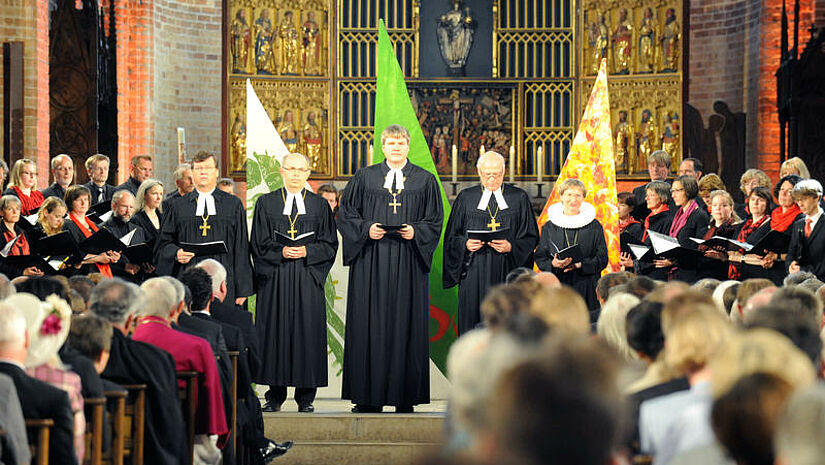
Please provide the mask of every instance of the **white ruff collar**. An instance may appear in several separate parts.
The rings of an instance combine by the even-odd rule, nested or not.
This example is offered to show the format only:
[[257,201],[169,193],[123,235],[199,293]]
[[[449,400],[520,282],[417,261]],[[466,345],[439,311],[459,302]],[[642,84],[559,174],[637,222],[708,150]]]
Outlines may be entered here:
[[494,191],[488,191],[482,184],[482,195],[478,204],[477,207],[478,210],[483,210],[487,209],[491,196],[495,197],[497,204],[500,210],[504,210],[508,208],[508,206],[503,196],[502,192],[503,188],[501,187]]
[[571,216],[563,214],[563,206],[561,202],[551,205],[548,209],[548,219],[555,225],[567,229],[575,229],[583,227],[587,225],[595,219],[595,207],[591,204],[587,202],[583,202],[580,209],[580,213],[576,215]]

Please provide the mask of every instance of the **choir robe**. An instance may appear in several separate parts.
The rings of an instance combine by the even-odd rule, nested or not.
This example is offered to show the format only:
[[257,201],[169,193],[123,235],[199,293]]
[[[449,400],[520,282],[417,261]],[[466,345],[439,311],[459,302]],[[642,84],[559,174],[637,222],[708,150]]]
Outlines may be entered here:
[[[673,207],[649,217],[647,229],[663,234],[668,235],[670,226],[672,222],[675,210]],[[669,268],[656,268],[652,262],[642,262],[636,261],[634,256],[634,263],[637,274],[644,275],[654,280],[667,281],[668,273]],[[652,247],[651,241],[645,230],[645,219],[641,220],[643,231],[643,244],[649,247]]]
[[186,448],[183,414],[178,396],[178,388],[175,371],[175,362],[169,353],[152,345],[129,339],[116,328],[112,336],[109,361],[101,376],[118,384],[147,384],[146,417],[144,443],[145,464],[178,465],[187,461],[188,455]]
[[[3,257],[0,257],[0,273],[2,273],[10,279],[14,279],[15,277],[22,276],[24,269],[6,262]],[[14,234],[17,235],[23,234],[23,236],[29,244],[30,253],[31,255],[31,243],[29,240],[29,235],[19,226],[15,223],[14,228]],[[0,223],[0,250],[2,250],[7,244],[4,234],[7,230],[4,224]],[[17,244],[13,247],[17,248]],[[24,218],[23,221],[27,221]]]
[[[534,249],[538,241],[538,229],[529,197],[523,190],[513,185],[502,185],[501,191],[508,208],[499,209],[495,196],[491,195],[487,209],[481,210],[477,209],[483,190],[481,184],[461,191],[455,199],[445,233],[443,263],[443,286],[449,288],[458,285],[458,330],[460,335],[474,328],[481,321],[480,305],[490,288],[504,281],[510,271],[521,266],[532,267]],[[468,230],[490,230],[491,212],[497,212],[496,221],[500,224],[499,229],[509,228],[506,239],[511,243],[512,251],[502,255],[487,245],[475,252],[469,252],[466,247]]]
[[[690,238],[700,238],[705,231],[709,220],[709,216],[706,211],[706,206],[696,204],[697,208],[688,216],[686,223],[676,234],[676,238],[679,242],[680,246],[687,249],[698,250],[698,245]],[[699,259],[699,255],[694,255],[683,262],[677,263],[669,269],[668,276],[669,280],[677,280],[692,284],[696,281]],[[675,214],[671,221],[672,225]],[[669,233],[670,225],[667,229]]]
[[[171,203],[161,226],[161,233],[156,243],[154,252],[156,271],[158,275],[168,275],[179,277],[185,269],[209,258],[217,259],[226,269],[227,300],[234,302],[237,297],[246,297],[253,294],[253,276],[249,251],[246,214],[239,198],[215,188],[212,193],[215,203],[216,214],[209,216],[207,221],[211,229],[207,230],[205,237],[200,227],[203,223],[202,216],[195,215],[197,204],[198,192],[194,191]],[[211,256],[196,256],[186,266],[178,262],[176,256],[181,242],[198,243],[214,242],[224,240],[228,253]]]
[[[218,370],[211,348],[206,340],[172,329],[164,319],[157,317],[144,317],[132,336],[133,340],[147,343],[164,350],[172,356],[175,362],[176,371],[194,371],[199,373],[196,386],[196,397],[195,434],[224,434],[228,432]],[[185,381],[179,380],[179,387],[185,387]]]
[[313,193],[304,191],[305,214],[297,215],[297,205],[293,204],[291,214],[297,234],[315,232],[306,246],[306,257],[299,259],[285,259],[282,254],[284,246],[278,241],[275,231],[286,235],[290,229],[290,217],[283,214],[286,189],[282,188],[258,198],[254,211],[251,241],[251,247],[255,268],[257,297],[255,322],[259,340],[268,342],[263,347],[261,371],[255,382],[272,386],[292,386],[306,388],[327,386],[327,351],[325,282],[335,258],[338,242],[334,217],[325,199]]
[[[782,286],[784,279],[787,274],[786,268],[790,261],[784,261],[777,257],[772,268],[766,269],[760,265],[753,265],[745,263],[738,264],[741,273],[739,280],[763,278],[771,281],[777,286]],[[759,228],[753,231],[744,241],[755,245],[773,230],[770,219]],[[733,238],[738,236],[740,230],[744,224],[744,222],[739,225]],[[787,229],[784,234],[789,235],[793,227]],[[779,252],[780,256],[788,251]]]
[[[401,171],[405,177],[404,188],[397,198],[400,205],[396,214],[390,204],[394,198],[383,186],[389,167],[385,162],[360,169],[349,183],[343,195],[338,220],[338,227],[343,239],[343,263],[350,267],[346,322],[342,396],[358,404],[373,406],[389,405],[406,406],[429,402],[429,362],[428,277],[433,255],[439,240],[443,219],[441,192],[433,175],[408,161]],[[379,240],[369,239],[369,228],[374,223],[393,225],[408,224],[414,227],[414,238],[408,241],[395,234],[388,234]]]
[[795,222],[790,229],[791,237],[786,260],[786,271],[791,262],[796,261],[802,271],[807,271],[816,275],[819,280],[825,280],[825,230],[825,216],[820,216],[813,228],[810,236],[805,239],[804,232],[804,228],[806,216],[805,216]]
[[[109,219],[104,222],[101,226],[107,229],[117,238],[121,238],[133,230],[137,230],[132,238],[130,245],[137,245],[146,242],[146,240],[143,228],[129,221],[127,222],[113,214]],[[110,265],[114,275],[135,283],[140,283],[149,277],[144,273],[142,269],[133,275],[126,272],[125,265],[130,262],[124,253],[118,262]]]
[[[149,245],[154,248],[157,240],[160,234],[160,229],[156,228],[145,212],[146,211],[141,210],[134,215],[130,221],[130,223],[140,227],[143,229],[144,233],[145,242]],[[160,225],[163,225],[164,215],[160,211],[156,211]]]
[[[559,279],[562,284],[572,287],[584,298],[591,315],[591,321],[595,321],[600,306],[595,291],[597,282],[608,261],[607,248],[602,225],[595,218],[595,210],[593,206],[583,202],[580,214],[573,216],[562,215],[561,203],[551,205],[548,211],[548,220],[541,229],[541,238],[535,254],[536,263],[540,270],[553,272]],[[561,250],[574,245],[578,243],[582,256],[582,267],[567,272],[553,267],[552,261],[557,249]]]

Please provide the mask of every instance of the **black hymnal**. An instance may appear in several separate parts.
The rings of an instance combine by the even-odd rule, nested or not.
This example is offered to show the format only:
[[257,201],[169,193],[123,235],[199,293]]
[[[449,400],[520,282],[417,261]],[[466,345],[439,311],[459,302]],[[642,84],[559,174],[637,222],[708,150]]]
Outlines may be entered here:
[[487,230],[467,230],[467,235],[469,239],[479,240],[486,243],[496,240],[506,239],[509,228],[503,228],[495,231]]
[[776,230],[772,230],[749,249],[746,249],[746,252],[763,256],[770,252],[776,253],[780,255],[787,252],[790,241],[790,235]]
[[85,239],[78,244],[78,248],[84,253],[97,255],[109,251],[121,252],[126,249],[126,245],[116,237],[107,229],[101,228],[89,237]]
[[9,264],[22,270],[31,267],[35,267],[45,274],[54,274],[58,269],[61,264],[65,262],[64,260],[53,261],[54,264],[49,263],[43,258],[36,254],[34,255],[14,255],[5,257],[2,259]]
[[632,251],[629,246],[631,244],[635,244],[639,241],[635,237],[626,231],[620,234],[620,240],[621,252],[630,254]]
[[102,215],[112,210],[111,202],[103,201],[105,202],[100,202],[93,205],[87,210],[87,215],[94,214],[98,215]]
[[387,232],[394,232],[398,231],[406,226],[407,225],[387,225],[378,223],[377,226]]
[[556,257],[560,260],[564,260],[568,258],[572,258],[571,263],[578,263],[582,261],[583,257],[581,250],[578,244],[573,245],[560,250],[554,243],[554,247],[556,248]]
[[274,231],[278,242],[285,246],[294,247],[303,246],[313,241],[315,233],[314,232],[309,232],[298,235],[293,238],[278,231]]
[[657,257],[678,261],[688,259],[692,256],[699,254],[699,251],[681,246],[676,238],[663,234],[648,230],[648,234],[650,238],[653,251]]
[[38,254],[42,256],[70,256],[82,258],[80,251],[70,232],[64,231],[54,235],[43,237],[33,243],[33,249]]
[[145,243],[128,246],[123,252],[131,264],[132,263],[136,264],[149,263],[153,263],[153,251],[152,247]]
[[740,250],[742,243],[739,242],[732,239],[719,236],[714,236],[707,240],[695,238],[691,238],[691,240],[700,246],[700,250],[709,250],[707,249],[732,251],[733,250]]
[[184,251],[193,253],[197,256],[219,255],[228,253],[225,242],[223,241],[213,241],[215,242],[195,243],[181,242],[179,245]]

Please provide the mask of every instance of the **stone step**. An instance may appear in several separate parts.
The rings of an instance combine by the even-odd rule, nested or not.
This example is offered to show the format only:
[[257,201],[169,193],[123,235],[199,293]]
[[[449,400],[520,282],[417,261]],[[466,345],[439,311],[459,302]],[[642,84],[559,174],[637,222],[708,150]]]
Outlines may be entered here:
[[435,452],[436,448],[435,444],[415,442],[379,443],[371,442],[344,441],[297,441],[288,453],[276,460],[273,464],[286,465],[410,465],[420,458]]
[[264,413],[265,435],[277,441],[290,440],[297,442],[326,442],[393,443],[426,444],[436,443],[443,437],[444,415],[439,413],[395,414],[391,413],[379,414],[326,413],[279,413]]

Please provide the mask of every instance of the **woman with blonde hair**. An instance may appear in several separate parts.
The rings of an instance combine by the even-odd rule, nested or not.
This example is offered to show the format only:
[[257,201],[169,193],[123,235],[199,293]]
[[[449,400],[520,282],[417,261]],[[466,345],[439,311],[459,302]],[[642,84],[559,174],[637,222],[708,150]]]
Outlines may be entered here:
[[780,178],[793,174],[799,176],[804,179],[810,179],[811,177],[810,172],[805,163],[800,157],[792,157],[783,162],[780,166]]
[[157,238],[160,234],[160,229],[163,219],[163,208],[162,204],[164,196],[164,184],[158,179],[151,178],[143,181],[138,189],[136,196],[136,212],[131,221],[133,223],[143,228],[146,235],[146,243],[153,247]]
[[726,191],[726,187],[720,177],[714,173],[709,173],[698,180],[699,196],[703,201],[707,207],[707,210],[710,215],[711,212],[711,193],[718,190]]
[[[558,277],[561,283],[572,287],[584,298],[591,315],[591,322],[595,322],[599,305],[595,291],[598,278],[608,262],[606,243],[602,226],[596,218],[596,211],[593,205],[585,201],[587,191],[583,183],[577,179],[566,179],[558,187],[560,201],[548,207],[548,220],[542,227],[540,241],[535,254],[535,262],[542,271],[550,271]],[[565,258],[559,256],[560,251],[570,248],[577,245],[581,255],[577,257],[570,256]]]
[[769,189],[772,187],[772,182],[768,175],[762,170],[752,168],[745,171],[740,178],[740,190],[744,195],[745,201],[741,204],[735,204],[735,211],[741,219],[746,220],[750,215],[748,200],[752,190],[756,187],[763,187]]
[[37,189],[37,166],[34,160],[24,158],[16,161],[13,166],[10,175],[10,180],[7,188],[2,195],[13,195],[18,197],[21,201],[21,215],[26,216],[31,214],[40,207],[44,200],[44,196]]
[[631,294],[619,292],[609,297],[602,308],[597,323],[597,330],[598,336],[614,349],[628,362],[635,362],[639,360],[635,353],[634,349],[630,347],[627,337],[626,325],[627,315],[630,310],[640,302],[639,298]]
[[[734,206],[733,199],[729,193],[723,190],[715,190],[710,195],[710,200],[708,204],[711,209],[711,219],[701,239],[708,240],[714,237],[734,238],[738,231],[739,218],[733,210]],[[722,281],[728,278],[728,256],[726,250],[715,250],[700,244],[699,248],[703,253],[703,257],[700,258],[698,270],[698,279],[713,278]]]
[[52,236],[65,230],[65,224],[64,220],[68,210],[64,201],[57,197],[50,197],[43,202],[38,213],[38,227],[45,236]]

